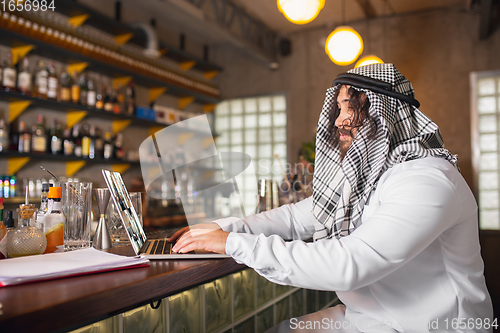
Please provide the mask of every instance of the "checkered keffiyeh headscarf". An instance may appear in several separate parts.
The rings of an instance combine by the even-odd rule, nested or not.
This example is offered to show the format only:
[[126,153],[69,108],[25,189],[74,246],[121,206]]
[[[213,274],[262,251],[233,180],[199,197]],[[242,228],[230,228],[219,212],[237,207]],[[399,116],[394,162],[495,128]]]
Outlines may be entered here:
[[[370,101],[369,115],[375,118],[377,125],[377,130],[373,139],[368,139],[370,127],[364,125],[359,129],[342,162],[339,149],[330,145],[331,136],[328,132],[330,110],[335,106],[334,93],[342,85],[338,84],[328,89],[319,121],[316,140],[316,156],[313,189],[313,213],[317,222],[316,231],[314,235],[315,240],[334,237],[339,238],[348,235],[360,225],[362,212],[369,195],[376,185],[380,177],[388,168],[405,161],[431,156],[442,157],[457,167],[457,157],[444,148],[444,144],[437,125],[417,108],[400,99],[354,86],[354,88],[365,93]],[[392,91],[414,98],[414,92],[411,84],[396,68],[393,64],[376,64],[357,68],[348,72],[391,83]]]

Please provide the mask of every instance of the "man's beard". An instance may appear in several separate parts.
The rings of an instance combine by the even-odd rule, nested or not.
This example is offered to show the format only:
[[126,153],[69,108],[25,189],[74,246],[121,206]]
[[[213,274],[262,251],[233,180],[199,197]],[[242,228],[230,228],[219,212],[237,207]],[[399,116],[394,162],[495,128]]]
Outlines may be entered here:
[[[341,161],[342,161],[346,154],[353,140],[351,132],[340,127],[337,131],[337,135],[339,144],[340,156]],[[340,138],[340,134],[347,135],[349,139],[345,140],[341,140]]]

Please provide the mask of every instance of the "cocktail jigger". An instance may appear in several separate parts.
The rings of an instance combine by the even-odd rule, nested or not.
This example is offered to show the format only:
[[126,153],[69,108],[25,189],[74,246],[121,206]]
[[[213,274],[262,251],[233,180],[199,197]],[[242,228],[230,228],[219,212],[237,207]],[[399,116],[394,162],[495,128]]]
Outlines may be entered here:
[[93,247],[99,250],[111,249],[112,243],[109,230],[106,223],[105,213],[109,202],[110,196],[110,192],[108,188],[95,188],[94,193],[98,208],[100,216],[97,228],[94,236],[93,243]]

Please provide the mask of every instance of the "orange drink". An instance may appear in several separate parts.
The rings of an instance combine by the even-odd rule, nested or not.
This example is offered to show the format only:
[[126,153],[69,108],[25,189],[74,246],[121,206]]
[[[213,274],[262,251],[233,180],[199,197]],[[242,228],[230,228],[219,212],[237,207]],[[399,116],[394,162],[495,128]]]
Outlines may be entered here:
[[58,246],[62,246],[64,243],[64,224],[61,223],[50,229],[46,232],[45,231],[45,235],[47,239],[47,245],[46,249],[43,253],[52,253],[56,251]]

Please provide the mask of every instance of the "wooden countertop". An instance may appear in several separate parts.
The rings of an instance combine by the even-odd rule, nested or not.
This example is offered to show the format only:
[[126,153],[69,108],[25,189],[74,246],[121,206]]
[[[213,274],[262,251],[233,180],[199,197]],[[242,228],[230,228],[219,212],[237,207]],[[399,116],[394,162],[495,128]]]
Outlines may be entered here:
[[[157,300],[240,270],[247,266],[237,264],[234,260],[230,259],[184,260],[151,260],[149,267],[137,268],[54,280],[23,285],[0,288],[0,332],[47,332],[72,330],[148,303],[152,300]],[[127,247],[113,248],[113,252],[123,254],[132,254],[131,248]]]

